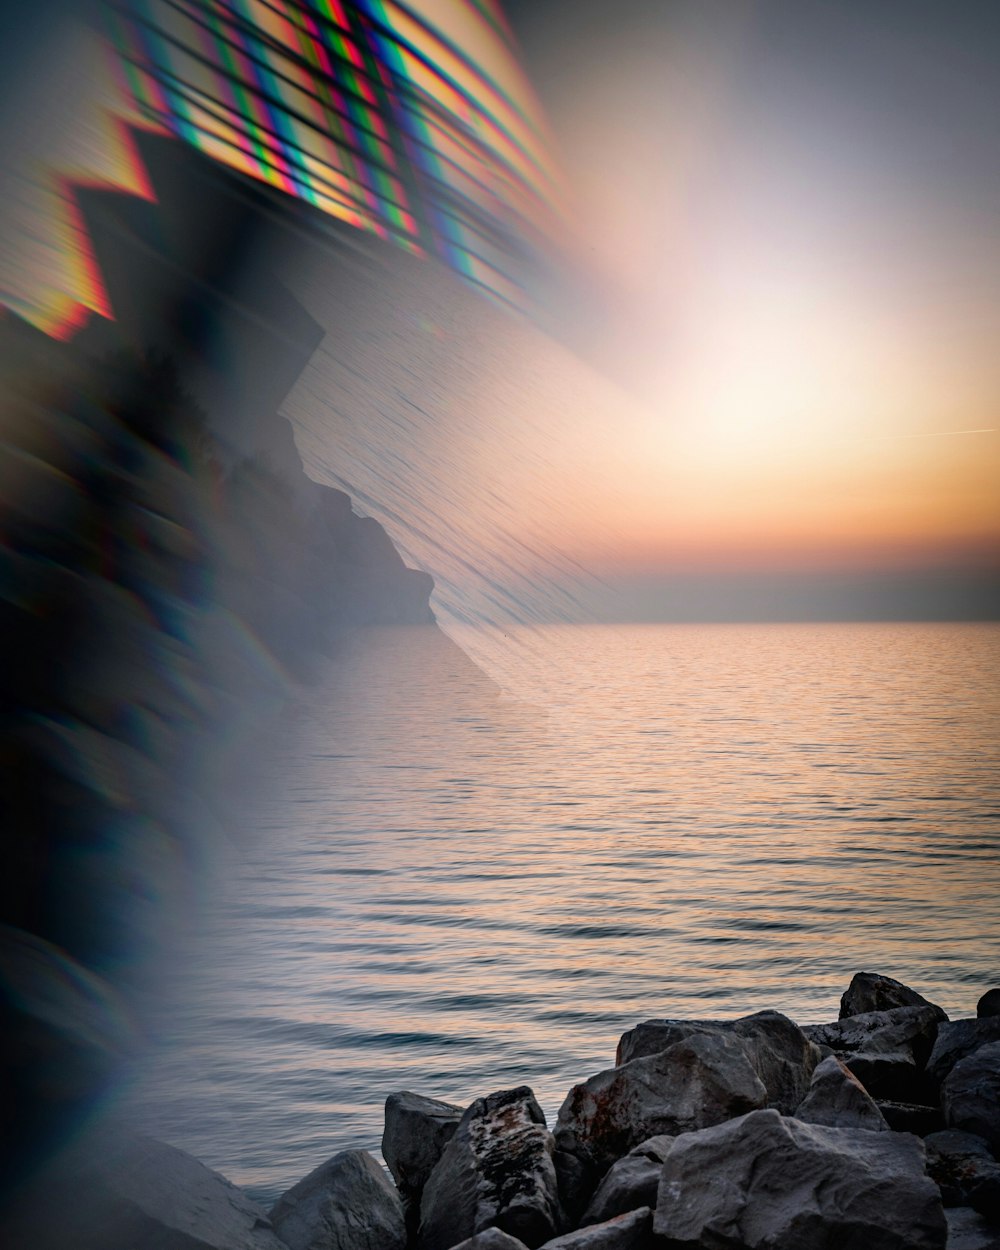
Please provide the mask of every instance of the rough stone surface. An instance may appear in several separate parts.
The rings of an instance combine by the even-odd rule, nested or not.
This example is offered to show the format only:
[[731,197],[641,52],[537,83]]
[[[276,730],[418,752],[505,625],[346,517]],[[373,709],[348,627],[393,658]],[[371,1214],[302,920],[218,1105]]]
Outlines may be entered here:
[[617,1216],[606,1221],[573,1231],[546,1243],[542,1250],[646,1250],[649,1245],[652,1225],[652,1211],[647,1205]]
[[230,1182],[183,1151],[158,1141],[116,1129],[89,1133],[55,1161],[22,1193],[19,1206],[5,1213],[0,1241],[6,1246],[38,1250],[287,1250],[272,1227],[266,1211]]
[[271,1210],[271,1220],[281,1240],[292,1250],[405,1250],[407,1241],[402,1205],[399,1195],[372,1156],[365,1151],[351,1150],[337,1154],[317,1168],[280,1197]]
[[946,1211],[948,1230],[947,1250],[1000,1250],[1000,1230],[990,1226],[984,1218],[971,1208],[954,1208]]
[[448,1250],[457,1243],[493,1226],[521,1240],[532,1250],[561,1231],[562,1219],[553,1157],[553,1140],[545,1125],[544,1116],[529,1088],[519,1087],[478,1099],[467,1109],[425,1187],[422,1200],[418,1244],[421,1250]]
[[942,1087],[942,1104],[947,1126],[977,1135],[985,1140],[994,1153],[1000,1153],[1000,1042],[994,1042],[980,1047],[953,1067]]
[[957,1062],[971,1054],[980,1047],[1000,1040],[1000,1016],[986,1016],[947,1022],[940,1026],[933,1049],[927,1063],[927,1077],[933,1087],[939,1088]]
[[795,1023],[777,1011],[763,1011],[734,1020],[649,1020],[624,1033],[618,1047],[616,1062],[620,1064],[655,1054],[690,1036],[724,1033],[739,1038],[752,1066],[767,1090],[769,1104],[786,1113],[791,1113],[804,1096],[820,1053]]
[[932,1004],[920,994],[893,978],[876,973],[860,972],[855,974],[848,989],[841,998],[840,1019],[853,1016],[908,1006],[934,1006],[940,1020],[946,1020],[947,1016],[943,1009]]
[[677,1135],[724,1121],[766,1104],[768,1093],[751,1066],[740,1039],[721,1033],[692,1035],[662,1051],[602,1072],[570,1090],[559,1112],[555,1134],[560,1191],[570,1215],[577,1215],[610,1165],[648,1138],[660,1134]]
[[795,1112],[797,1118],[809,1123],[834,1127],[867,1129],[873,1131],[888,1131],[889,1125],[876,1104],[853,1073],[836,1056],[828,1056],[815,1068],[808,1092]]
[[527,1250],[523,1242],[494,1227],[474,1235],[455,1246],[451,1250]]
[[938,1009],[932,1006],[905,1006],[847,1017],[830,1024],[804,1026],[803,1031],[812,1042],[827,1046],[842,1059],[873,1097],[918,1102],[924,1092],[922,1074],[935,1042],[939,1024]]
[[993,988],[982,995],[977,1004],[977,1018],[983,1018],[1000,1017],[1000,988]]
[[955,1130],[946,1130],[928,1136],[925,1140],[928,1163],[928,1173],[939,1186],[945,1207],[972,1207],[985,1216],[1000,1222],[1000,1166],[994,1158],[986,1142],[978,1136]]
[[928,1105],[888,1100],[877,1100],[877,1106],[891,1129],[897,1132],[906,1132],[925,1137],[944,1128],[944,1119],[940,1107]]
[[640,1144],[613,1165],[606,1174],[580,1220],[581,1225],[596,1224],[644,1206],[654,1207],[662,1164],[675,1138],[669,1135],[660,1135]]
[[385,1107],[385,1126],[382,1141],[382,1153],[406,1207],[418,1209],[424,1186],[461,1120],[463,1108],[408,1092],[389,1094]]
[[922,1144],[912,1136],[810,1125],[768,1109],[677,1139],[663,1167],[653,1231],[672,1250],[945,1250],[946,1224],[937,1187],[925,1174]]

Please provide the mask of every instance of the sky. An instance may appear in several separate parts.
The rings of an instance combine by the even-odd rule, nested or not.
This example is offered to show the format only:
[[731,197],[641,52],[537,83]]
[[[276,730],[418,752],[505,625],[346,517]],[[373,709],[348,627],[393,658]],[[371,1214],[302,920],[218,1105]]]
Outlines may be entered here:
[[[564,192],[559,227],[539,251],[536,328],[419,275],[403,257],[396,281],[360,294],[349,326],[329,316],[345,344],[362,324],[373,392],[389,379],[419,419],[380,421],[353,437],[349,417],[334,428],[336,375],[313,370],[329,416],[324,428],[303,426],[315,466],[340,455],[335,477],[363,495],[414,559],[424,559],[461,610],[460,568],[484,570],[513,622],[530,588],[530,620],[563,613],[569,595],[582,615],[617,620],[1000,615],[1000,290],[1000,12],[993,4],[907,0],[509,0],[506,11],[537,99],[554,182]],[[62,174],[90,173],[141,188],[105,118],[100,53],[81,54],[80,9],[55,4],[49,28],[23,14],[8,29],[1,138],[8,268],[59,270],[65,257],[35,225],[39,199],[62,193],[39,173],[45,155]],[[435,514],[447,530],[432,541],[415,540]],[[404,485],[392,470],[404,449],[412,467]],[[428,16],[452,0],[425,0]],[[428,325],[444,348],[429,351]],[[363,461],[374,440],[379,465]]]
[[591,545],[595,566],[649,582],[669,576],[716,578],[749,574],[803,575],[803,586],[823,575],[982,575],[985,592],[1000,551],[1000,238],[1000,12],[995,6],[883,0],[624,3],[512,4],[508,8],[576,197],[578,251],[589,273],[584,283],[550,295],[587,359],[625,383],[645,404],[647,417],[629,436],[630,501],[623,542],[601,554]]

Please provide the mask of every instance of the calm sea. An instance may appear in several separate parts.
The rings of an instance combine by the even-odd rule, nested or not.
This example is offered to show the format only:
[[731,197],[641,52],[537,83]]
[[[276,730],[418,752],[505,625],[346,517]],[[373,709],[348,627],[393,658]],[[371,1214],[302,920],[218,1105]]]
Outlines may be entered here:
[[433,629],[383,630],[356,640],[283,733],[269,785],[256,796],[210,880],[197,960],[167,1003],[158,1043],[135,1088],[143,1124],[268,1200],[339,1148],[379,1148],[384,1096],[404,1087],[460,1103],[497,1088],[529,1082],[551,1118],[570,1084],[612,1063],[618,1034],[641,1019],[664,1014],[733,1016],[773,1006],[802,1021],[836,1018],[839,994],[857,968],[888,972],[914,985],[953,1014],[971,1014],[983,988],[1000,983],[1000,628],[989,625],[828,625],[549,627],[494,642],[504,693]]

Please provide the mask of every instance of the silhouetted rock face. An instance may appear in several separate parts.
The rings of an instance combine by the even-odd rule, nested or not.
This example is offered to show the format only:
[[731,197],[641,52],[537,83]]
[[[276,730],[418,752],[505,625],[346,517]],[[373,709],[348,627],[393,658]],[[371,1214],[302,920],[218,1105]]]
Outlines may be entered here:
[[608,1170],[581,1218],[581,1225],[597,1224],[642,1207],[654,1207],[662,1165],[675,1139],[669,1135],[660,1135],[647,1140],[634,1148]]
[[269,1214],[273,1226],[288,1250],[405,1250],[407,1240],[400,1198],[380,1167],[366,1151],[353,1150],[340,1153],[321,1165],[278,1199]]
[[102,1132],[88,1136],[64,1155],[26,1191],[3,1229],[6,1245],[46,1250],[147,1250],[288,1250],[271,1227],[266,1211],[224,1178],[184,1152],[153,1139],[114,1132]]
[[588,1226],[565,1234],[546,1243],[540,1250],[647,1250],[652,1224],[652,1211],[647,1205],[613,1217],[601,1223]]
[[545,1126],[544,1116],[529,1088],[519,1087],[478,1099],[469,1106],[424,1189],[418,1243],[420,1250],[447,1250],[462,1240],[493,1226],[513,1235],[532,1250],[559,1232],[562,1220],[552,1154],[554,1141]]
[[663,1167],[653,1230],[672,1247],[753,1250],[827,1250],[864,1246],[866,1250],[943,1250],[948,1232],[937,1187],[925,1174],[922,1143],[910,1136],[811,1125],[764,1110],[677,1139]]
[[555,1131],[560,1191],[571,1215],[579,1213],[608,1167],[645,1139],[661,1134],[676,1135],[712,1125],[766,1105],[768,1093],[754,1071],[739,1040],[723,1033],[695,1034],[654,1055],[640,1058],[598,1074],[570,1090],[560,1110]]
[[[906,1006],[933,1006],[921,995],[897,980],[880,974],[861,972],[855,974],[848,989],[841,998],[840,1019],[867,1013],[883,1011]],[[946,1020],[947,1014],[938,1006],[939,1019]]]
[[947,1250],[1000,1250],[1000,1233],[972,1208],[962,1207],[945,1210],[948,1228]]
[[889,1126],[877,1105],[854,1074],[835,1056],[828,1056],[814,1070],[811,1083],[806,1096],[794,1113],[797,1118],[809,1123],[834,1127],[867,1129],[873,1131],[888,1131]]
[[928,1162],[928,1173],[939,1186],[945,1207],[972,1207],[992,1220],[1000,1223],[1000,1165],[996,1162],[988,1145],[982,1138],[970,1133],[953,1130],[946,1130],[929,1135],[925,1140]]

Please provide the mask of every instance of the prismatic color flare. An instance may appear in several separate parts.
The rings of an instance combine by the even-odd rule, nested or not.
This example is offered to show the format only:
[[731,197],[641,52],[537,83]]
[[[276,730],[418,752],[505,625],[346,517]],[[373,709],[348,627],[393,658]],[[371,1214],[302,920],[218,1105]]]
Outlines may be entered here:
[[357,227],[369,230],[411,251],[438,256],[473,283],[506,302],[524,303],[516,276],[519,258],[552,228],[558,195],[537,105],[520,67],[500,9],[492,0],[418,0],[412,5],[380,0],[121,0],[110,7],[111,34],[132,112],[227,165]]

